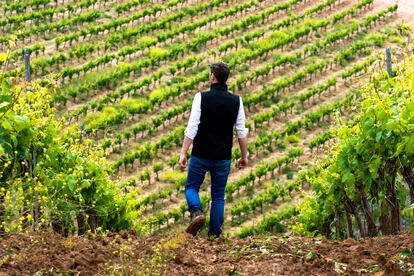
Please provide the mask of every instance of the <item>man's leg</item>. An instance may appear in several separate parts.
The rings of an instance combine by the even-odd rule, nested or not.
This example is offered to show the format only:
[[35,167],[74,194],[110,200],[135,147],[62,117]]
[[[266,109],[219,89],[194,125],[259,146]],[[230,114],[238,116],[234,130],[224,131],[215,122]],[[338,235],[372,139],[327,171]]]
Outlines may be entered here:
[[200,187],[204,180],[206,172],[208,168],[205,165],[201,159],[194,156],[190,157],[188,172],[185,187],[185,194],[189,211],[202,211],[202,208],[199,196],[199,191]]
[[223,223],[224,217],[224,194],[226,185],[230,171],[231,160],[220,160],[222,161],[217,161],[211,170],[211,194],[212,202],[210,212],[210,224],[208,234],[210,236],[219,236],[222,232],[221,228]]
[[190,223],[186,229],[186,232],[194,236],[196,235],[201,228],[205,223],[205,217],[202,212],[202,208],[199,196],[199,191],[200,187],[204,180],[206,172],[208,169],[207,163],[202,159],[192,156],[191,156],[188,170],[188,174],[186,182],[185,190],[185,194],[189,210],[191,214],[191,219]]

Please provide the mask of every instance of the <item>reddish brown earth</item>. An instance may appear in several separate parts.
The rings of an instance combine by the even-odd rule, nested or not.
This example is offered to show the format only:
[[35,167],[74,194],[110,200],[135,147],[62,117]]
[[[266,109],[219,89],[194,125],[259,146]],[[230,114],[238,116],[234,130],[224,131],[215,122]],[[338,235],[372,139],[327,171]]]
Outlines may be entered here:
[[412,233],[404,232],[397,236],[389,236],[359,240],[333,241],[288,235],[278,236],[267,236],[241,239],[235,238],[227,238],[211,241],[201,238],[193,238],[182,234],[163,237],[138,237],[132,232],[93,236],[64,238],[53,233],[10,234],[1,239],[0,254],[0,275],[43,275],[47,274],[104,275],[112,274],[135,275],[159,274],[166,275],[337,275],[341,274],[352,275],[368,274],[373,275],[414,275],[414,237]]

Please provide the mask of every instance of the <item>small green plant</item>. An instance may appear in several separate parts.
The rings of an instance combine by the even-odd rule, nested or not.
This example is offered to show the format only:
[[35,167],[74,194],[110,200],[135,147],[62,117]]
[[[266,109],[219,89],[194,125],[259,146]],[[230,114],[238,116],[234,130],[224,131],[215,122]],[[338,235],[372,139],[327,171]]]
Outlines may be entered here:
[[298,136],[294,134],[293,134],[291,135],[290,135],[286,137],[286,141],[291,144],[294,144],[299,143],[300,139],[299,136]]
[[166,171],[160,175],[160,179],[161,181],[166,182],[174,183],[178,180],[180,180],[187,177],[186,176],[185,173],[181,172],[182,171],[180,171],[170,170]]
[[280,150],[282,150],[286,149],[287,146],[285,142],[284,141],[280,141],[282,142],[278,143],[278,145],[277,145]]
[[159,173],[164,167],[163,163],[159,162],[157,162],[153,164],[153,170],[156,174],[156,179],[158,182],[159,178]]

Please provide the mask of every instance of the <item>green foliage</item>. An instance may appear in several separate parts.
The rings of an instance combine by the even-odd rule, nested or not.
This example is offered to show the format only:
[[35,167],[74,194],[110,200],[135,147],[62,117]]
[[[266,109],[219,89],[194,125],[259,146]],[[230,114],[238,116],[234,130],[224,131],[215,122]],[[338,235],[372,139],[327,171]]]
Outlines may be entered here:
[[300,139],[300,137],[294,134],[286,136],[286,138],[285,138],[288,143],[293,144],[299,143]]
[[171,170],[167,171],[160,176],[161,181],[173,183],[179,180],[184,179],[185,181],[186,177],[185,173],[184,173],[180,171],[176,171]]
[[[340,238],[347,236],[355,236],[357,231],[363,236],[372,236],[379,233],[386,234],[397,233],[400,229],[401,212],[405,207],[406,196],[410,193],[410,203],[414,202],[414,81],[414,57],[406,59],[405,63],[397,69],[397,77],[389,78],[384,72],[371,76],[371,81],[364,86],[360,110],[352,125],[343,125],[338,132],[340,140],[334,153],[333,163],[320,174],[309,180],[316,195],[308,197],[300,213],[298,231],[312,235],[319,234]],[[361,226],[366,223],[367,228]],[[404,211],[406,215],[410,211]]]
[[412,222],[410,226],[411,231],[413,231],[414,233],[414,203],[412,204],[408,207],[403,210],[402,215],[411,220]]
[[319,134],[313,138],[312,139],[309,143],[309,148],[313,149],[314,148],[319,146],[323,144],[327,141],[335,137],[335,131],[333,130],[328,130]]
[[110,172],[103,155],[103,151],[94,147],[91,140],[82,139],[79,130],[75,132],[59,133],[64,123],[55,116],[55,110],[50,103],[54,92],[53,88],[44,88],[37,83],[15,82],[2,76],[2,89],[0,95],[0,152],[1,214],[2,220],[1,231],[11,232],[23,230],[28,227],[35,229],[51,226],[64,234],[79,227],[76,222],[79,216],[85,216],[84,219],[94,220],[90,225],[91,230],[95,231],[96,227],[114,230],[125,229],[132,226],[133,206],[127,202],[133,195],[123,195],[118,184],[110,180]]
[[294,205],[290,205],[279,209],[273,212],[266,215],[254,226],[246,227],[242,228],[240,232],[236,235],[242,238],[253,235],[271,233],[280,233],[285,231],[285,226],[281,222],[297,214],[298,208]]
[[143,170],[140,174],[140,180],[143,182],[147,180],[149,183],[150,185],[151,175],[150,170],[148,169]]
[[157,175],[157,179],[158,179],[158,175],[159,173],[164,167],[163,163],[159,162],[157,162],[153,164],[153,170],[156,174]]

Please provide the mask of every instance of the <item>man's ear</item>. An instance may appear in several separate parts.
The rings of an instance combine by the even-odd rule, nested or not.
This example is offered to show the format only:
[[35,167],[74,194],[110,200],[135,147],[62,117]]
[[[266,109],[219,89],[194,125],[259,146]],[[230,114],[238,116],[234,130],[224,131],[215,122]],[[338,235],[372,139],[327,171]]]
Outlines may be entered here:
[[215,76],[212,72],[210,75],[210,79],[212,83],[213,82],[216,81],[216,77]]

